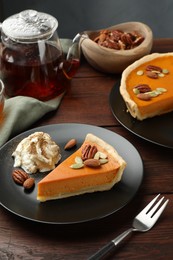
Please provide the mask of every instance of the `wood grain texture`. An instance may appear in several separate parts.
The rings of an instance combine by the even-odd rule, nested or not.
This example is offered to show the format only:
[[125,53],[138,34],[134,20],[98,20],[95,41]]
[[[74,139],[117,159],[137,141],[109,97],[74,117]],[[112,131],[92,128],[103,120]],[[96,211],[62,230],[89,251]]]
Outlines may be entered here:
[[[101,247],[131,226],[133,218],[157,193],[161,193],[170,199],[168,206],[159,221],[153,229],[146,233],[135,233],[120,246],[113,257],[111,255],[109,259],[133,259],[148,260],[172,259],[173,251],[173,182],[173,168],[172,166],[173,150],[164,148],[148,142],[134,135],[121,126],[112,115],[108,101],[110,92],[114,84],[121,77],[118,75],[109,75],[98,72],[93,69],[83,60],[80,68],[65,96],[58,110],[50,113],[45,116],[36,123],[31,128],[48,124],[65,123],[67,122],[91,124],[101,126],[121,135],[131,142],[137,149],[141,155],[144,163],[144,176],[142,184],[135,198],[126,206],[118,212],[110,216],[98,221],[88,223],[73,225],[53,225],[39,224],[25,220],[12,214],[1,206],[0,209],[0,260],[6,260],[23,259],[28,260],[32,259],[41,260],[77,260],[86,259],[94,253]],[[173,51],[173,39],[156,39],[154,42],[153,52],[162,52]]]

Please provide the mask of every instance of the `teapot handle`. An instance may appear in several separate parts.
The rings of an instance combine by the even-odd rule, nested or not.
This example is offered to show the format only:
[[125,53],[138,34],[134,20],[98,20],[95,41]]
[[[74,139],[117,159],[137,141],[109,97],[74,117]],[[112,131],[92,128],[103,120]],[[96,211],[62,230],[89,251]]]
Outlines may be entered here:
[[73,57],[78,56],[79,60],[80,58],[80,39],[83,38],[88,38],[88,37],[85,33],[81,32],[83,33],[78,33],[74,38],[73,37],[72,44],[69,48],[66,58],[66,60],[70,60]]

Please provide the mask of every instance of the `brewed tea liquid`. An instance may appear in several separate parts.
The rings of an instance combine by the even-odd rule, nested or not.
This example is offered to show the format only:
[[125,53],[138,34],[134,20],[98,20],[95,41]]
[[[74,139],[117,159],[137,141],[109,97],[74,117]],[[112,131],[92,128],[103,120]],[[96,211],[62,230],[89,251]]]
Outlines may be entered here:
[[48,100],[56,96],[57,96],[65,91],[70,78],[74,75],[79,65],[79,60],[64,61],[61,52],[54,46],[43,42],[38,44],[29,44],[24,47],[19,45],[13,46],[13,49],[3,48],[1,55],[1,61],[0,68],[2,72],[2,78],[4,82],[5,88],[5,94],[10,97],[16,96],[20,95],[33,97],[42,100]]

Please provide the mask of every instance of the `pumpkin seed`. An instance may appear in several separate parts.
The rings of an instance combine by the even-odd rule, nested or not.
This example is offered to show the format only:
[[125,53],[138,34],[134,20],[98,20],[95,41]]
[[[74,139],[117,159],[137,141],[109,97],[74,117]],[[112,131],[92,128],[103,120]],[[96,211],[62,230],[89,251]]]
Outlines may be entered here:
[[155,90],[155,93],[159,95],[163,93],[162,92],[158,90]]
[[76,158],[75,156],[75,161],[78,165],[78,162],[80,164],[81,163],[82,164],[83,162],[82,158],[78,156]]
[[157,94],[155,90],[154,90],[150,92],[147,92],[147,95],[148,93],[151,97],[155,97],[159,95],[158,92]]
[[161,93],[166,92],[167,92],[167,89],[163,88],[156,88],[156,91],[160,91]]
[[99,158],[104,159],[108,158],[107,157],[107,154],[103,153],[104,152],[99,152]]
[[165,74],[163,73],[159,73],[158,76],[161,77],[165,77]]
[[104,164],[108,162],[108,159],[104,158],[103,158],[99,160],[101,164]]
[[99,151],[95,153],[97,154],[94,155],[94,159],[97,159],[97,161],[100,157],[100,152]]
[[169,74],[169,70],[167,69],[162,69],[162,73],[167,74]]
[[140,93],[139,89],[137,88],[133,88],[134,95],[135,93],[136,95]]
[[135,73],[139,76],[142,76],[144,73],[144,71],[142,70],[140,70]]
[[79,169],[84,167],[84,164],[82,163],[75,163],[77,164],[72,164],[70,167],[70,168],[75,169]]

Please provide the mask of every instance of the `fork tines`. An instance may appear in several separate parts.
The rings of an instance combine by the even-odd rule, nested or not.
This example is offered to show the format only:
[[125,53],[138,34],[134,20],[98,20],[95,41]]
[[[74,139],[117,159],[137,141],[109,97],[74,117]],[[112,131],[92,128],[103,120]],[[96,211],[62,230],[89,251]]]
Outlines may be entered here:
[[142,210],[140,214],[142,213],[142,214],[144,213],[148,215],[148,216],[152,218],[153,216],[156,219],[158,219],[161,214],[165,208],[169,200],[169,199],[166,200],[160,208],[159,207],[163,201],[164,200],[164,196],[156,203],[157,200],[160,195],[159,193],[146,207]]

